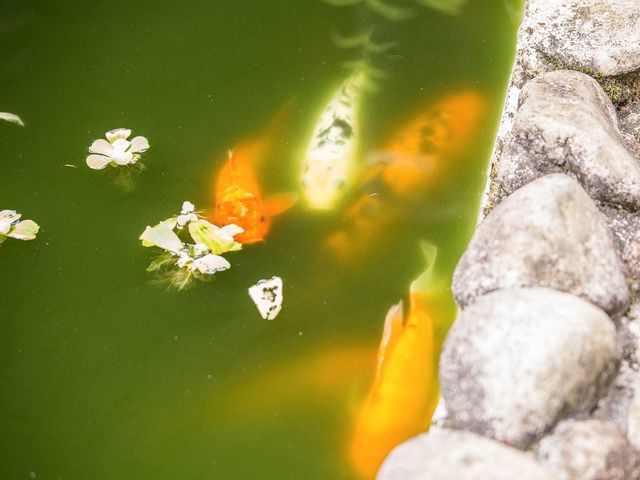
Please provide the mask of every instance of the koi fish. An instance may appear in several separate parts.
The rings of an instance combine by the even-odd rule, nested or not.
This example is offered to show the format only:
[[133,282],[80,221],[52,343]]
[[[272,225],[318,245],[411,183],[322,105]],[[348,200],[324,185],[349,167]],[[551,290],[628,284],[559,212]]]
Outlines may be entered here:
[[[291,358],[282,365],[274,365],[255,376],[245,380],[230,392],[227,402],[229,409],[235,412],[240,411],[244,415],[264,416],[265,410],[275,408],[289,408],[298,404],[307,404],[316,401],[325,402],[330,398],[340,395],[350,396],[354,385],[366,387],[371,378],[371,372],[375,359],[375,348],[370,345],[346,344],[338,345],[331,344],[296,357],[292,362]],[[255,392],[261,392],[259,401],[256,401]]]
[[344,82],[333,96],[321,115],[316,125],[304,159],[302,176],[301,180],[305,197],[309,206],[314,209],[330,209],[335,205],[345,191],[347,184],[352,177],[355,169],[355,163],[359,134],[357,124],[357,117],[361,85],[363,81],[363,72],[358,70]]
[[357,415],[349,449],[350,460],[355,472],[363,479],[373,479],[387,454],[400,443],[428,429],[439,399],[438,368],[439,356],[446,333],[452,322],[456,309],[444,279],[434,279],[434,262],[437,251],[434,245],[424,244],[423,249],[429,265],[426,271],[411,284],[409,299],[409,311],[405,318],[402,301],[390,308],[385,320],[382,338],[378,351],[375,375],[371,388]]
[[[399,129],[389,142],[370,158],[370,167],[364,173],[359,183],[363,192],[345,211],[338,227],[328,235],[324,245],[337,259],[347,262],[355,262],[365,253],[373,250],[367,247],[372,239],[380,239],[386,231],[391,231],[406,209],[407,200],[424,203],[424,194],[428,192],[428,187],[451,178],[457,171],[459,160],[469,153],[479,130],[478,127],[486,111],[486,99],[477,92],[464,91],[446,97],[423,111],[416,119]],[[429,216],[436,217],[447,216],[450,212],[440,212]],[[357,251],[354,246],[360,247]]]
[[228,160],[223,166],[218,175],[215,184],[215,205],[211,221],[218,225],[236,224],[245,231],[234,238],[243,245],[263,241],[270,229],[272,217],[289,209],[295,202],[295,197],[288,194],[275,195],[263,200],[260,186],[257,178],[256,165],[263,161],[268,149],[268,140],[272,135],[265,135],[260,138],[242,143],[229,152]]
[[487,101],[481,94],[471,91],[463,91],[447,97],[426,109],[414,120],[399,130],[374,158],[374,167],[367,178],[380,174],[387,185],[399,196],[404,196],[423,189],[428,184],[439,180],[449,171],[455,171],[455,162],[468,153],[478,132],[480,122],[484,118],[487,108]]

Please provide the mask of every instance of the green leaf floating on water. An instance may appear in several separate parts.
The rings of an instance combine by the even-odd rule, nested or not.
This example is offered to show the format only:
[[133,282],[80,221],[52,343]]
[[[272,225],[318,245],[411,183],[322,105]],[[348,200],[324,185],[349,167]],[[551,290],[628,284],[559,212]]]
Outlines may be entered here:
[[234,240],[234,236],[244,231],[243,229],[233,224],[220,228],[203,219],[188,223],[188,226],[190,235],[196,243],[203,244],[207,246],[214,254],[219,255],[231,251],[236,251],[241,249],[242,245]]
[[423,6],[439,11],[446,14],[453,15],[457,15],[461,13],[463,9],[467,2],[467,0],[417,0],[417,2]]

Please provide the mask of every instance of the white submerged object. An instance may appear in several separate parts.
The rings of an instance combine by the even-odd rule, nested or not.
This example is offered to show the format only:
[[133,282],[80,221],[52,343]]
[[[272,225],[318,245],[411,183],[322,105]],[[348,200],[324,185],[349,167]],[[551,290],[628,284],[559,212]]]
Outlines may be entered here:
[[283,295],[283,282],[280,277],[275,276],[270,279],[262,279],[248,289],[249,296],[256,306],[262,318],[268,320],[274,320],[282,309]]
[[346,80],[334,95],[322,113],[316,125],[304,159],[304,165],[302,175],[302,183],[304,195],[310,207],[317,209],[329,209],[333,207],[345,191],[349,180],[353,175],[358,139],[357,117],[362,71],[357,71]]

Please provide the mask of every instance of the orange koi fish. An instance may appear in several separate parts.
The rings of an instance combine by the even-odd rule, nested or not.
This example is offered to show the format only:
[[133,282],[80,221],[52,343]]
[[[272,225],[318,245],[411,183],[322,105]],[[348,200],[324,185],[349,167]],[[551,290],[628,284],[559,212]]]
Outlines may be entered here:
[[[238,386],[230,390],[228,400],[229,408],[233,411],[241,411],[243,415],[263,416],[265,410],[276,408],[289,408],[302,404],[307,405],[316,402],[325,403],[328,398],[339,396],[349,397],[352,393],[362,393],[361,389],[357,392],[352,391],[354,385],[365,387],[371,379],[371,370],[375,360],[375,347],[354,343],[336,345],[332,344],[318,348],[297,357],[264,369],[260,374],[245,380]],[[255,392],[261,392],[257,400]]]
[[[479,126],[485,115],[487,104],[485,97],[473,91],[464,91],[448,96],[427,108],[408,124],[404,126],[393,136],[391,141],[372,156],[371,166],[361,178],[360,185],[364,191],[344,213],[339,227],[329,234],[324,245],[339,261],[354,263],[366,252],[370,251],[371,239],[379,239],[386,231],[390,231],[395,223],[406,209],[406,200],[423,202],[427,187],[453,177],[460,159],[469,152],[479,131]],[[371,191],[378,196],[371,197]]]
[[463,91],[451,95],[430,106],[392,137],[392,141],[377,154],[377,161],[382,164],[378,169],[374,169],[373,174],[381,174],[386,184],[399,196],[405,196],[440,178],[448,170],[452,170],[457,160],[469,151],[478,132],[479,124],[486,114],[487,102],[484,96],[472,91]]
[[390,308],[385,320],[382,339],[379,347],[374,381],[366,398],[358,412],[349,450],[350,460],[355,472],[363,479],[373,479],[384,459],[398,444],[428,429],[439,398],[438,363],[443,340],[455,314],[455,306],[444,279],[434,280],[433,270],[436,248],[432,245],[424,244],[425,255],[430,261],[428,269],[411,285],[409,299],[409,311],[405,319],[402,302]]
[[[296,202],[292,195],[282,194],[263,200],[260,186],[257,178],[256,165],[263,161],[268,149],[268,143],[271,135],[265,135],[257,139],[242,143],[229,152],[229,157],[219,173],[215,185],[215,205],[211,220],[214,224],[221,225],[235,224],[243,228],[244,232],[234,237],[241,244],[248,244],[263,241],[270,228],[272,217],[286,211]],[[279,113],[276,118],[280,117]]]

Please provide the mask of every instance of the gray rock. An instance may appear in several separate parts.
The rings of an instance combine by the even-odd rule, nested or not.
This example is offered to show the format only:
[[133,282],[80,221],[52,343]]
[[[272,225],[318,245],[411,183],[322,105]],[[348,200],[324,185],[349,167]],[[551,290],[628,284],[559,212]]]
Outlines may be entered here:
[[637,101],[621,107],[619,114],[619,126],[622,133],[625,138],[630,149],[635,153],[636,157],[640,159],[640,101]]
[[531,69],[539,69],[537,64],[544,61],[599,76],[615,76],[625,74],[640,69],[640,2],[634,0],[531,0],[522,28],[528,33],[527,43],[531,50],[525,58]]
[[614,233],[615,245],[619,256],[623,261],[625,265],[625,269],[633,297],[637,299],[640,298],[640,212],[630,212],[620,208],[612,207],[608,205],[600,205],[600,210],[603,214],[610,229]]
[[377,480],[511,480],[517,476],[518,480],[557,480],[534,460],[532,456],[472,433],[433,428],[429,432],[418,436],[402,444],[392,451],[383,464],[377,476]]
[[630,406],[634,398],[636,389],[640,383],[640,376],[638,371],[632,368],[630,364],[624,359],[623,359],[616,377],[604,396],[598,401],[597,406],[591,417],[593,419],[603,421],[615,426],[623,432],[627,431]]
[[555,472],[559,478],[570,480],[640,480],[640,456],[624,435],[615,426],[597,420],[579,421],[580,422],[569,421],[558,425],[553,434],[541,440],[538,448],[537,457],[540,462],[546,464],[549,470]]
[[616,254],[612,237],[602,216],[592,201],[576,181],[562,174],[551,174],[534,181],[509,196],[485,218],[476,231],[454,274],[452,290],[459,305],[464,307],[477,297],[497,289],[536,286],[548,287],[581,296],[613,315],[625,309],[629,301],[629,292],[621,263]]
[[562,418],[569,415],[585,415],[591,410],[614,376],[619,363],[615,327],[604,311],[577,297],[546,288],[499,290],[481,297],[461,311],[446,339],[440,363],[440,380],[448,414],[447,426],[472,431],[518,447],[527,447]]
[[640,386],[636,386],[636,390],[634,392],[634,396],[629,406],[627,424],[627,435],[631,443],[636,449],[640,449]]
[[501,185],[509,193],[540,176],[554,172],[565,172],[577,178],[593,198],[613,204],[620,204],[632,210],[640,209],[640,163],[626,146],[625,140],[617,128],[617,118],[613,105],[597,82],[587,75],[578,72],[564,70],[543,74],[527,83],[520,94],[520,106],[515,117],[513,127],[499,163],[498,176]]

